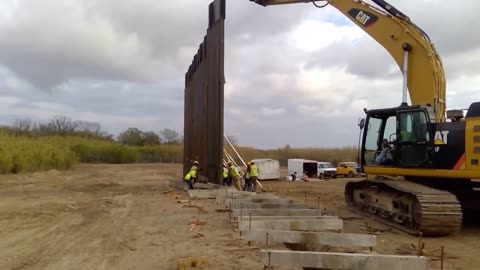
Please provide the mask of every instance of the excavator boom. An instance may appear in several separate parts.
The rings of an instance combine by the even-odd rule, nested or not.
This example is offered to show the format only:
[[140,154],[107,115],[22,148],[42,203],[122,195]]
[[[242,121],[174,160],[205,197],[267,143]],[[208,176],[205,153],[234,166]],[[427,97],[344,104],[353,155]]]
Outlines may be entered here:
[[434,122],[441,122],[445,121],[446,100],[444,71],[441,59],[426,33],[417,26],[404,14],[383,0],[372,0],[379,6],[378,8],[359,0],[325,0],[321,1],[305,0],[249,0],[263,6],[305,3],[312,3],[323,6],[327,4],[333,6],[372,37],[388,51],[404,74],[404,99],[402,103],[406,103],[407,88],[412,105],[426,106],[433,109],[430,119]]

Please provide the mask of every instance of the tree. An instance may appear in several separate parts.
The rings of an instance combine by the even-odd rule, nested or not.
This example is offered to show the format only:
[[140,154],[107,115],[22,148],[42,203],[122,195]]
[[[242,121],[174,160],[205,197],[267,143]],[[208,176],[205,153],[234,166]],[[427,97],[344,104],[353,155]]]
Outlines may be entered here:
[[55,131],[54,132],[53,127],[48,124],[42,123],[35,123],[33,126],[33,134],[36,136],[43,136],[54,135]]
[[15,121],[12,128],[14,132],[15,135],[31,135],[33,127],[33,124],[31,120],[27,119],[22,119],[20,120],[15,120]]
[[107,132],[103,130],[102,129],[100,124],[95,122],[92,122],[80,120],[79,121],[75,121],[75,133],[80,135],[87,136],[91,136],[96,138],[107,139],[111,139],[112,135]]
[[137,128],[128,128],[125,132],[121,133],[118,137],[118,141],[125,144],[133,146],[143,146],[145,142],[144,135],[142,131]]
[[161,143],[160,137],[156,133],[152,131],[148,131],[143,133],[144,139],[144,145],[157,145]]
[[161,137],[165,143],[170,144],[174,144],[178,143],[179,139],[179,135],[178,132],[175,131],[170,129],[162,129],[164,130],[160,131]]
[[76,126],[75,122],[74,122],[69,118],[65,116],[55,116],[54,118],[49,121],[48,125],[50,129],[54,131],[55,134],[63,136],[69,135],[75,132]]
[[76,131],[77,132],[82,134],[86,134],[95,136],[99,136],[102,132],[101,130],[101,126],[99,123],[80,120],[79,121],[75,121]]

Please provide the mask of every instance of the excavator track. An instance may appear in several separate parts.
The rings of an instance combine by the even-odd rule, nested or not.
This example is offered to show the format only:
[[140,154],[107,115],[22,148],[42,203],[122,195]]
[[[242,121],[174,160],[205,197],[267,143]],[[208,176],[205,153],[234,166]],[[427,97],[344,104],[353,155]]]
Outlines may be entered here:
[[411,182],[395,180],[364,180],[348,182],[345,188],[345,198],[348,207],[352,209],[367,215],[391,226],[415,235],[421,232],[423,236],[442,236],[454,233],[460,229],[462,224],[462,209],[460,203],[455,195],[451,193]]

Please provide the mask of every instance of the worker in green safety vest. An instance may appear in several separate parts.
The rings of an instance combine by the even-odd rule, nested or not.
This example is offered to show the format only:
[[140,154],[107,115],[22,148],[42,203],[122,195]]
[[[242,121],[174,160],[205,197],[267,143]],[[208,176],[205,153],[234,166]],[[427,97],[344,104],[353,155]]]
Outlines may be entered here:
[[231,178],[233,182],[233,184],[238,191],[241,191],[240,178],[239,171],[238,173],[238,168],[231,162],[228,163],[229,167],[229,175]]
[[199,167],[195,166],[199,164],[198,161],[194,161],[194,165],[192,166],[190,170],[186,175],[184,179],[186,181],[188,188],[188,189],[192,190],[195,189],[195,181],[197,177],[198,168]]
[[226,186],[231,186],[231,184],[229,180],[229,169],[225,166],[223,166],[222,177],[223,175],[223,185]]
[[256,186],[258,178],[258,169],[254,161],[253,160],[249,162],[250,166],[249,167],[249,174],[250,178],[249,184],[250,186],[246,189],[249,191],[255,192],[256,190]]

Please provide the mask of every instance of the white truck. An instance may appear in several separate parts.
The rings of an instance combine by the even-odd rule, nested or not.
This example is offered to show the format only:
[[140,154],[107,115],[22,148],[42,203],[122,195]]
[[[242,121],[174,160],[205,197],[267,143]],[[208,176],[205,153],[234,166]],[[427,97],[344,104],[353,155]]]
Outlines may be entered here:
[[303,159],[296,158],[294,159],[288,159],[288,175],[291,176],[295,174],[296,174],[296,180],[300,180],[304,174],[304,172],[310,178],[314,178],[318,177],[318,161]]
[[258,180],[276,180],[280,179],[280,168],[279,161],[271,159],[255,159],[252,161],[254,161],[258,169]]
[[337,172],[336,167],[335,167],[329,162],[320,162],[319,160],[318,165],[318,177],[319,179],[330,178],[336,178],[337,176]]

